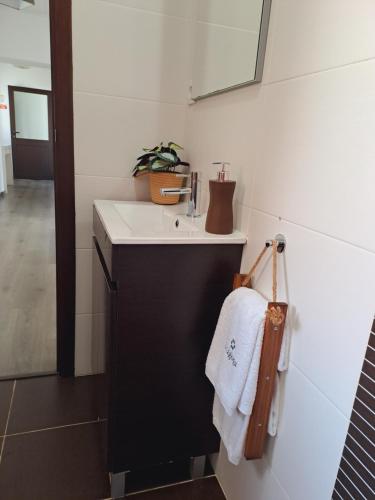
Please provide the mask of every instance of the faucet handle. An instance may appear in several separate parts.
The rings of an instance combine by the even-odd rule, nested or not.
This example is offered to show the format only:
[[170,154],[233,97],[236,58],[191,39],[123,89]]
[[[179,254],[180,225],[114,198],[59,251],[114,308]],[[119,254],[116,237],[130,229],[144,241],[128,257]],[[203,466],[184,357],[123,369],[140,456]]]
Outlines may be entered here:
[[218,161],[220,162],[212,162],[212,165],[221,165],[221,170],[218,171],[217,176],[217,180],[220,182],[224,182],[227,178],[228,171],[225,170],[225,167],[231,164],[229,163],[231,162]]
[[188,207],[187,216],[194,217],[199,217],[200,215],[197,210],[198,196],[198,182],[199,184],[198,176],[198,172],[193,170],[190,174],[191,182],[191,191],[188,203]]
[[190,194],[191,192],[191,188],[187,187],[185,188],[160,188],[160,192],[161,196],[170,196],[179,195]]

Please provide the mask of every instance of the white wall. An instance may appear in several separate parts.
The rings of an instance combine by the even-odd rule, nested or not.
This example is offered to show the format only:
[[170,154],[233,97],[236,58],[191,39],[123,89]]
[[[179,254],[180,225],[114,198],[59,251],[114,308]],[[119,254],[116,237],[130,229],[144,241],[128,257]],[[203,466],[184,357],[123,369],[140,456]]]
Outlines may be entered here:
[[[243,260],[243,271],[247,270],[266,240],[281,231],[287,238],[287,250],[279,265],[279,298],[289,302],[288,327],[292,332],[291,365],[283,380],[282,410],[278,437],[269,441],[266,456],[263,460],[242,463],[236,468],[227,463],[225,450],[221,450],[217,465],[218,477],[229,500],[329,500],[332,493],[374,311],[375,293],[375,235],[373,229],[375,171],[374,167],[375,151],[375,41],[372,22],[375,17],[375,4],[371,1],[273,0],[264,77],[262,84],[207,99],[189,107],[186,144],[193,168],[202,168],[207,191],[207,178],[212,171],[208,164],[221,159],[232,162],[233,175],[237,178],[236,205],[237,225],[249,235],[249,244]],[[258,289],[270,295],[271,278],[269,262],[262,270],[255,283]]]
[[[373,195],[374,167],[375,39],[372,32],[375,7],[372,1],[274,0],[263,83],[205,100],[188,107],[185,131],[186,91],[189,80],[189,14],[185,0],[73,0],[75,147],[77,235],[77,297],[76,374],[90,373],[98,368],[92,364],[91,302],[92,202],[95,198],[131,199],[147,197],[147,190],[132,181],[129,173],[140,147],[171,138],[186,145],[194,169],[202,170],[206,193],[211,161],[221,159],[232,162],[232,171],[238,182],[235,203],[237,225],[249,235],[249,244],[244,255],[243,270],[247,269],[266,239],[281,231],[288,238],[287,250],[279,268],[279,299],[289,301],[288,327],[292,333],[291,366],[283,381],[282,414],[277,438],[269,441],[265,459],[234,467],[227,463],[224,449],[219,456],[216,470],[229,500],[330,500],[374,310],[375,284],[375,236],[372,230],[375,199]],[[267,265],[254,283],[259,290],[270,294],[270,271]]]
[[21,69],[16,67],[12,64],[0,63],[0,94],[4,95],[5,99],[4,103],[8,106],[8,110],[0,110],[0,145],[10,145],[11,141],[10,130],[9,111],[8,85],[29,87],[50,90],[51,88],[51,76],[49,68],[40,68],[30,67],[27,69]]
[[183,0],[73,0],[73,43],[76,200],[77,288],[76,315],[76,374],[92,373],[100,368],[92,360],[98,358],[91,350],[91,346],[96,345],[92,338],[91,264],[92,254],[92,203],[95,198],[120,199],[144,199],[148,197],[147,185],[141,179],[135,182],[131,177],[131,169],[143,146],[151,146],[162,140],[184,143],[184,129],[190,73],[190,3]]
[[[20,11],[1,5],[0,6],[0,61],[5,62],[12,62],[34,66],[49,67],[50,63],[49,19],[46,12],[34,14],[34,10],[40,11],[33,7]],[[37,0],[38,5],[40,0]]]
[[[47,0],[36,0],[36,7],[32,7],[19,11],[0,4],[0,94],[5,95],[5,102],[8,106],[8,110],[0,110],[0,145],[10,145],[10,135],[8,91],[7,85],[24,86],[51,90],[50,61],[50,46],[48,4]],[[24,66],[28,69],[22,69],[14,66]]]

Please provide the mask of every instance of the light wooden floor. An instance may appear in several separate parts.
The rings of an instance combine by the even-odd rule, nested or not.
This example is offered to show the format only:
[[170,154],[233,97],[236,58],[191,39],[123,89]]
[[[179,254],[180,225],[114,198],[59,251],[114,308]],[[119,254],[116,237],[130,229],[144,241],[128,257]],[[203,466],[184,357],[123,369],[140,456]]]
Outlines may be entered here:
[[0,377],[56,371],[56,284],[54,212],[54,193],[52,181],[16,180],[14,186],[10,186],[7,195],[0,195]]

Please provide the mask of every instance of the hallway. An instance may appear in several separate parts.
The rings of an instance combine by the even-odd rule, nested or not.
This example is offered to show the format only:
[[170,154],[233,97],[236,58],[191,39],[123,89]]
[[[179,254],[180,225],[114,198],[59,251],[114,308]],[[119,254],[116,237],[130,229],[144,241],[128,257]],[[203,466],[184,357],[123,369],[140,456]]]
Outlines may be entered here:
[[8,186],[8,194],[0,196],[0,349],[0,377],[8,377],[56,371],[56,284],[54,210],[54,189],[52,181],[15,180],[14,185]]

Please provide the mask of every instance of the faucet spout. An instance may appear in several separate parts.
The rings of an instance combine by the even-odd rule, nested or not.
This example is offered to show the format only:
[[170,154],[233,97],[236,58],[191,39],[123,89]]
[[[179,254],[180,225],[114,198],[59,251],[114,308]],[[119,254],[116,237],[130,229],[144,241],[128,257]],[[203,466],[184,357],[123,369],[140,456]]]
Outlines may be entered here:
[[190,175],[191,183],[191,190],[189,199],[188,204],[187,216],[192,217],[199,217],[200,215],[197,211],[198,189],[198,172],[191,172],[191,177]]
[[190,194],[191,192],[191,188],[187,187],[185,188],[161,188],[160,190],[160,194],[163,196],[173,196],[177,195]]
[[[198,172],[191,172],[190,177],[191,185],[190,187],[176,188],[161,188],[159,193],[163,196],[171,196],[189,194],[188,206],[186,215],[190,217],[199,217],[200,215],[197,211],[198,189]],[[180,177],[189,177],[189,175],[185,174],[176,174]]]

